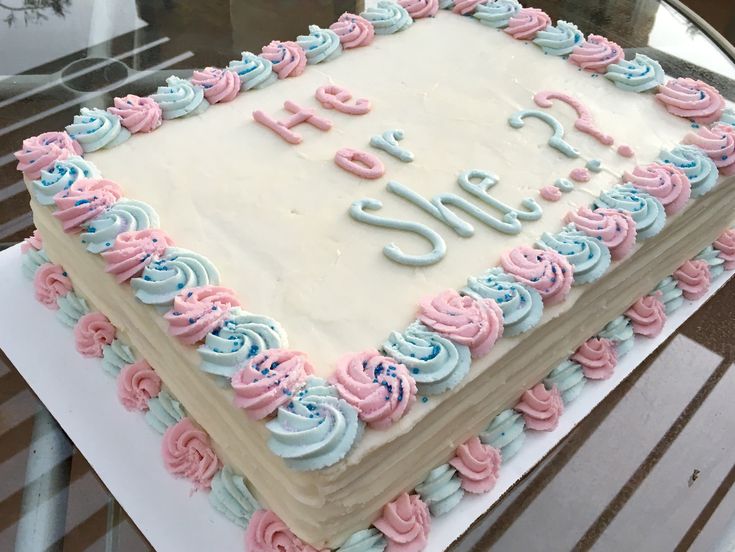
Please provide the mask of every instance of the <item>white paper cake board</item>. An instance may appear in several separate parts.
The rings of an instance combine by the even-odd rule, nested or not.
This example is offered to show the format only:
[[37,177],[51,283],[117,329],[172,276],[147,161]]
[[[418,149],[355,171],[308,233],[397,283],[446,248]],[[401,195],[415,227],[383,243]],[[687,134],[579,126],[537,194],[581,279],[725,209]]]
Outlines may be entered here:
[[[190,494],[191,484],[175,479],[165,471],[160,455],[161,437],[148,427],[142,415],[125,411],[117,400],[115,381],[103,372],[99,359],[83,359],[75,350],[72,332],[57,321],[54,314],[35,301],[32,284],[21,275],[21,248],[17,246],[0,253],[0,347],[60,424],[124,509],[155,548],[161,552],[197,550],[244,551],[244,531],[220,516],[212,509],[203,493]],[[662,333],[656,339],[637,339],[633,350],[620,361],[612,378],[605,381],[588,381],[580,397],[566,408],[558,428],[552,432],[528,432],[526,442],[518,455],[502,466],[498,483],[490,493],[465,497],[457,508],[443,517],[433,518],[428,551],[442,551],[463,533],[525,474],[539,462],[609,393],[712,295],[725,283],[732,272],[727,272],[715,282],[707,295],[699,301],[689,302],[669,317]]]

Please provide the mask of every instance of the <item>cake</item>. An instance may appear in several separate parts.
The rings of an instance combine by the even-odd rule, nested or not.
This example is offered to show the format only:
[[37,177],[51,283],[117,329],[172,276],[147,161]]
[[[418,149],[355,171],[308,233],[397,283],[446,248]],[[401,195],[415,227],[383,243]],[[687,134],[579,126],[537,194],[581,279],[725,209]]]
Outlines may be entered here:
[[257,55],[246,51],[226,68],[207,67],[184,79],[172,77],[148,97],[120,96],[108,110],[83,108],[65,130],[27,139],[16,155],[29,189],[37,233],[24,244],[23,270],[34,282],[37,298],[71,328],[80,354],[101,359],[124,409],[139,411],[162,436],[162,457],[168,471],[206,493],[217,510],[245,529],[246,549],[421,550],[429,540],[430,518],[450,511],[466,493],[486,493],[522,446],[525,431],[554,431],[565,405],[584,392],[585,381],[608,378],[635,338],[657,336],[670,312],[705,293],[713,279],[735,268],[735,184],[735,126],[724,99],[714,87],[692,79],[667,77],[658,62],[640,54],[626,61],[621,46],[514,1],[383,0],[360,15],[345,14],[327,30],[312,25],[295,40],[270,42]]

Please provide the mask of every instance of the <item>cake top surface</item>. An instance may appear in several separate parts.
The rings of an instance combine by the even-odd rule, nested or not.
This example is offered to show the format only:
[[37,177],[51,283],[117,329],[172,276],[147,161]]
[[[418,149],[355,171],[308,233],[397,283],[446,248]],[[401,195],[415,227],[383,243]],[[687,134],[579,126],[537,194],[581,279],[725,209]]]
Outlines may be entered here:
[[[151,204],[161,217],[161,225],[179,246],[204,254],[220,271],[222,284],[235,290],[247,310],[275,318],[287,330],[290,348],[307,352],[318,375],[329,375],[342,354],[379,347],[393,330],[402,330],[414,320],[419,300],[449,287],[461,288],[469,277],[499,264],[501,253],[519,245],[532,245],[544,231],[559,231],[564,213],[589,204],[603,190],[620,183],[622,172],[655,159],[661,149],[675,146],[690,128],[689,121],[672,116],[650,95],[622,91],[602,76],[582,70],[562,58],[546,55],[531,42],[514,40],[505,33],[443,11],[436,17],[415,22],[406,32],[376,38],[370,47],[350,50],[327,63],[310,67],[302,76],[246,93],[199,116],[170,121],[154,133],[137,136],[119,146],[86,155],[108,179],[118,182],[128,196]],[[503,214],[470,197],[458,184],[458,175],[469,170],[487,171],[499,179],[490,192],[495,199],[522,211],[521,199],[533,198],[544,212],[538,221],[523,220],[521,232],[512,236],[489,227],[457,209],[452,209],[475,228],[473,237],[462,237],[418,207],[386,189],[387,181],[397,182],[428,199],[444,192],[461,196],[500,219]],[[347,213],[353,201],[373,197],[384,205],[373,214],[424,224],[440,234],[448,246],[444,259],[430,266],[414,267],[395,263],[382,255],[384,245],[394,242],[409,255],[430,252],[430,243],[415,234],[361,224]],[[313,110],[334,125],[328,132],[304,123],[294,128],[304,141],[292,146],[251,117],[259,109],[275,119],[287,119],[286,100]],[[570,106],[558,101],[545,110],[534,104],[534,95],[545,90],[570,94],[588,107],[597,127],[616,140],[610,147],[573,127],[578,116]],[[386,174],[378,180],[364,180],[334,165],[335,152],[346,147],[372,152],[385,164]],[[323,108],[315,98],[317,88],[335,84],[372,103],[372,111],[358,117]],[[522,128],[512,128],[507,121],[520,110],[540,110],[552,115],[565,129],[564,139],[582,155],[571,159],[547,144],[553,132],[548,123],[529,116]],[[602,170],[555,202],[543,199],[539,190],[599,159]],[[405,132],[400,145],[414,155],[409,164],[369,147],[370,138],[396,128]],[[616,153],[617,145],[627,144],[636,155],[629,159]]]

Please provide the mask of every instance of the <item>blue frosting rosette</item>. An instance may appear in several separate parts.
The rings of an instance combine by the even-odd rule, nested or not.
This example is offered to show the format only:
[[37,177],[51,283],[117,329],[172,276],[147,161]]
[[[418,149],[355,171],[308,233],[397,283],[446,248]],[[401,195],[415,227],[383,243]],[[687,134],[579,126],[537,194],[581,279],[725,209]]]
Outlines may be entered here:
[[425,326],[418,322],[413,322],[403,333],[393,332],[382,346],[385,353],[408,368],[421,393],[430,394],[438,394],[453,388],[467,375],[471,361],[471,355],[468,347],[454,343],[450,340],[432,331]]
[[413,20],[405,9],[397,3],[385,0],[380,0],[377,5],[369,8],[360,14],[365,19],[372,23],[375,33],[383,35],[391,34],[407,29],[413,22]]
[[89,252],[98,254],[109,249],[114,245],[116,237],[123,232],[159,228],[160,221],[157,213],[149,204],[140,201],[122,198],[100,215],[88,223],[81,235],[81,240]]
[[718,170],[713,160],[702,150],[696,146],[692,145],[678,145],[669,151],[663,150],[659,155],[659,161],[663,163],[669,163],[681,169],[689,179],[691,184],[691,194],[693,198],[700,197],[711,190],[717,182],[718,176]]
[[277,74],[273,72],[271,61],[256,55],[250,52],[241,52],[241,60],[234,60],[229,62],[228,68],[238,74],[241,82],[241,90],[260,89],[274,83],[277,79]]
[[337,552],[384,552],[387,546],[387,542],[381,533],[376,529],[370,526],[370,528],[358,531],[352,534],[337,550]]
[[136,359],[131,348],[125,343],[119,339],[115,339],[111,344],[103,346],[103,358],[102,363],[104,371],[113,377],[117,377],[124,366],[135,363]]
[[469,277],[467,286],[462,291],[463,293],[496,301],[503,313],[504,336],[513,336],[518,335],[536,326],[541,319],[543,312],[543,305],[542,298],[536,290],[522,284],[498,267],[490,269],[479,277]]
[[460,479],[455,468],[448,464],[444,464],[432,470],[431,470],[423,482],[416,486],[416,491],[420,496],[423,502],[427,504],[432,515],[436,516],[440,516],[450,511],[459,504],[464,495]]
[[268,349],[284,348],[288,346],[286,333],[280,325],[273,319],[265,316],[249,313],[237,307],[230,310],[227,318],[221,327],[208,334],[203,345],[198,350],[202,359],[201,370],[219,377],[228,379],[250,359]]
[[208,497],[210,503],[214,509],[229,520],[242,528],[246,528],[254,512],[262,508],[250,491],[244,478],[233,471],[230,467],[225,465],[212,479],[211,490]]
[[586,380],[581,365],[569,359],[565,359],[554,368],[543,381],[547,388],[556,385],[562,397],[564,404],[568,404],[577,398],[580,394],[585,384]]
[[193,85],[191,82],[172,75],[166,79],[167,86],[162,86],[158,87],[157,92],[150,96],[161,107],[163,119],[172,119],[200,113],[207,109],[210,104],[204,100],[204,90],[202,87]]
[[621,209],[630,213],[636,225],[637,237],[641,239],[645,239],[656,235],[663,229],[666,219],[665,209],[659,200],[629,184],[616,186],[611,190],[602,192],[599,197],[593,204],[593,208],[604,208]]
[[73,290],[62,296],[58,297],[57,302],[59,309],[56,314],[56,318],[67,327],[74,328],[81,317],[91,312],[84,298],[77,295]]
[[634,333],[631,321],[628,317],[621,315],[610,322],[599,332],[598,337],[611,340],[615,345],[618,357],[622,357],[630,351],[634,344]]
[[611,255],[609,250],[601,241],[578,230],[573,224],[569,224],[559,232],[554,234],[544,232],[537,243],[538,247],[555,251],[566,258],[574,268],[573,278],[576,285],[590,283],[599,279],[611,265]]
[[163,435],[169,427],[173,426],[185,417],[185,412],[183,406],[166,391],[162,390],[157,397],[153,398],[148,401],[148,410],[145,415],[145,420],[154,430]]
[[622,60],[617,63],[611,64],[607,66],[605,77],[613,82],[617,87],[627,91],[636,92],[656,91],[659,85],[663,84],[665,79],[664,71],[658,62],[647,56],[637,53],[633,60]]
[[331,60],[341,55],[342,49],[339,36],[333,31],[329,29],[323,29],[316,25],[309,25],[309,35],[301,35],[297,37],[297,44],[304,50],[308,64],[316,64]]
[[719,252],[713,246],[708,246],[694,258],[698,260],[704,260],[709,265],[711,279],[713,280],[719,277],[725,271],[724,264],[725,263],[724,259],[719,256]]
[[668,316],[682,306],[684,302],[682,290],[678,287],[677,282],[673,277],[669,276],[660,281],[654,291],[657,292],[661,292],[661,300],[664,305],[665,311]]
[[533,43],[542,48],[543,52],[548,55],[561,56],[566,56],[572,53],[575,47],[576,47],[584,42],[584,35],[575,24],[561,20],[558,20],[556,26],[549,26],[537,33]]
[[101,109],[82,107],[79,115],[75,116],[72,123],[65,128],[69,136],[80,144],[85,153],[96,151],[103,148],[109,148],[120,144],[130,138],[130,133],[121,124],[119,117]]
[[339,396],[336,388],[320,378],[311,376],[307,380],[306,386],[295,394],[292,400],[285,406],[280,407],[276,419],[265,424],[270,434],[268,446],[272,452],[283,459],[290,468],[299,471],[313,471],[333,465],[346,456],[362,432],[362,424],[359,420],[357,410]]
[[503,411],[495,417],[486,429],[480,433],[479,437],[482,442],[495,448],[500,450],[503,462],[506,462],[516,454],[525,440],[525,422],[521,414],[513,410],[509,409]]
[[484,24],[496,28],[504,28],[508,26],[510,20],[515,14],[519,12],[522,7],[517,0],[493,0],[495,1],[479,4],[475,8],[474,17]]
[[40,178],[33,181],[32,186],[34,197],[42,206],[55,205],[54,196],[58,193],[67,189],[79,178],[91,178],[96,179],[101,178],[101,174],[93,164],[79,156],[71,156],[69,158],[55,161],[53,165],[50,169],[42,170]]

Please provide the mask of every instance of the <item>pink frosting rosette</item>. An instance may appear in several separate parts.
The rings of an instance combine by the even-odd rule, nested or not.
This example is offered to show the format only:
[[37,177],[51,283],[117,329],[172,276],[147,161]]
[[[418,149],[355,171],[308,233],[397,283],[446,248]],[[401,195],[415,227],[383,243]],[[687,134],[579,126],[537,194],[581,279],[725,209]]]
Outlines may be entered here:
[[523,415],[526,425],[529,429],[543,431],[550,431],[554,429],[558,426],[559,418],[563,411],[563,401],[560,393],[556,385],[552,385],[551,389],[546,389],[543,383],[539,383],[534,387],[525,391],[514,409]]
[[486,3],[486,0],[454,0],[454,5],[452,11],[457,14],[464,15],[471,15],[475,10],[478,4]]
[[185,417],[165,431],[162,444],[162,454],[166,470],[177,478],[185,478],[192,482],[195,490],[210,490],[212,480],[221,467],[220,460],[211,446],[209,436],[202,430],[195,426],[189,418]]
[[648,337],[656,337],[662,330],[666,320],[665,306],[661,300],[662,293],[660,291],[653,294],[644,296],[638,299],[624,314],[631,320],[633,330],[636,334]]
[[237,371],[232,377],[231,384],[235,396],[234,403],[237,407],[244,409],[250,417],[256,420],[266,417],[272,414],[281,406],[288,403],[294,393],[314,371],[305,354],[285,349],[268,349],[248,360],[245,366]]
[[290,41],[285,42],[273,41],[262,48],[261,58],[262,57],[270,61],[273,65],[273,69],[277,74],[279,79],[284,79],[290,77],[296,77],[302,74],[307,64],[307,59],[304,51],[296,42]]
[[672,114],[703,124],[709,124],[718,120],[726,108],[724,99],[717,89],[701,81],[689,78],[670,79],[665,85],[660,85],[656,97],[666,108]]
[[551,25],[551,19],[543,10],[536,8],[522,8],[509,19],[505,32],[511,35],[513,38],[521,40],[530,40],[534,38],[538,32]]
[[75,343],[76,349],[82,356],[90,358],[103,358],[103,346],[112,344],[115,339],[116,330],[107,317],[100,312],[91,312],[84,315],[79,319],[74,328]]
[[664,207],[667,215],[672,215],[678,212],[685,206],[691,195],[691,184],[688,178],[682,170],[672,164],[653,163],[643,166],[637,166],[630,172],[623,172],[623,181],[630,183],[636,188],[658,199]]
[[479,357],[489,353],[496,341],[503,335],[503,315],[502,311],[495,301],[490,299],[479,299],[469,296],[462,296],[456,291],[451,288],[433,297],[422,300],[419,307],[418,318],[423,324],[445,337],[456,343],[469,346],[472,357]]
[[233,291],[227,288],[216,286],[201,286],[183,290],[174,298],[173,307],[163,316],[169,324],[169,333],[188,345],[192,345],[203,340],[212,331],[221,326],[231,308],[241,306]]
[[605,37],[598,35],[590,34],[585,42],[575,48],[569,57],[569,61],[585,70],[600,73],[605,73],[609,65],[619,62],[624,58],[624,51],[619,45],[609,40]]
[[410,495],[403,493],[393,501],[384,506],[381,517],[372,524],[383,534],[387,542],[386,552],[418,552],[424,549],[427,544],[431,521],[428,506],[423,502],[418,494]]
[[237,73],[228,69],[221,69],[213,67],[206,67],[205,69],[193,72],[191,80],[192,84],[200,86],[204,89],[204,96],[210,104],[232,101],[239,94],[241,87],[240,79]]
[[610,251],[613,260],[620,260],[626,257],[632,250],[636,242],[637,229],[632,214],[628,211],[603,208],[591,209],[587,207],[582,207],[576,212],[568,212],[564,219],[565,223],[573,223],[577,229],[589,236],[600,240]]
[[27,238],[25,238],[21,245],[21,253],[25,254],[26,253],[31,250],[36,251],[40,251],[43,247],[43,242],[41,234],[38,230],[34,230],[33,234]]
[[718,257],[724,261],[724,268],[727,270],[731,270],[735,269],[735,228],[726,229],[713,243],[713,247],[718,251]]
[[735,127],[728,124],[721,124],[716,124],[709,128],[705,127],[700,127],[696,134],[691,132],[685,136],[683,143],[695,145],[706,153],[713,161],[723,175],[730,175],[735,174]]
[[35,273],[33,282],[34,286],[35,298],[43,305],[52,310],[58,310],[57,299],[73,290],[71,281],[63,268],[59,265],[51,263],[45,263],[40,266]]
[[167,247],[175,245],[173,241],[163,230],[153,229],[131,231],[122,233],[117,236],[112,248],[101,253],[102,257],[106,264],[105,271],[114,275],[117,283],[123,283],[140,274],[146,266],[156,258],[162,255]]
[[538,291],[546,305],[552,305],[562,302],[568,295],[573,282],[573,267],[564,257],[554,251],[537,249],[526,246],[520,246],[501,255],[501,264],[504,270],[515,277],[518,281],[531,287]]
[[611,340],[603,338],[594,337],[589,339],[578,348],[575,353],[571,356],[571,360],[581,365],[585,378],[599,380],[607,379],[611,377],[617,364],[617,353],[614,344]]
[[132,364],[125,365],[121,370],[118,376],[117,383],[117,396],[123,406],[129,411],[139,411],[144,412],[148,410],[148,403],[151,398],[158,396],[161,390],[161,379],[146,360],[141,360]]
[[371,44],[374,38],[374,27],[372,23],[366,19],[360,16],[346,12],[340,16],[338,20],[329,27],[337,34],[344,49],[354,48],[364,46]]
[[674,272],[673,276],[677,281],[677,286],[682,292],[686,300],[696,300],[704,296],[709,289],[711,281],[711,275],[709,265],[705,260],[694,260],[687,261]]
[[160,105],[150,97],[140,97],[133,94],[129,94],[123,97],[115,97],[113,106],[108,108],[108,112],[119,117],[122,125],[130,132],[134,134],[139,132],[146,133],[150,132],[161,126],[162,122],[162,111]]
[[91,220],[106,210],[122,197],[122,191],[116,183],[106,179],[90,179],[82,178],[77,180],[67,189],[61,191],[54,196],[54,201],[58,209],[52,214],[61,221],[65,232],[77,232],[85,222]]
[[247,552],[319,552],[317,549],[299,539],[273,511],[260,509],[254,512],[248,524],[245,535],[245,548]]
[[456,449],[455,457],[448,463],[456,469],[460,476],[462,488],[468,492],[478,494],[490,491],[495,485],[499,476],[501,461],[501,454],[499,450],[489,445],[483,444],[478,437],[473,437]]
[[416,399],[417,387],[406,366],[389,357],[383,356],[375,350],[370,350],[360,353],[347,354],[338,360],[336,369],[329,381],[336,386],[342,398],[357,409],[360,419],[375,429],[386,429],[403,417],[409,410]]
[[32,181],[40,178],[42,170],[47,169],[53,165],[55,161],[65,159],[70,156],[81,155],[83,151],[80,144],[74,140],[65,132],[47,132],[24,140],[21,149],[13,153],[18,161],[17,170],[23,172],[25,177]]
[[439,4],[438,0],[399,0],[399,4],[403,7],[414,20],[428,17],[432,17],[436,15],[439,8]]

